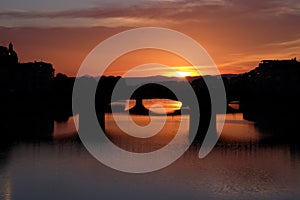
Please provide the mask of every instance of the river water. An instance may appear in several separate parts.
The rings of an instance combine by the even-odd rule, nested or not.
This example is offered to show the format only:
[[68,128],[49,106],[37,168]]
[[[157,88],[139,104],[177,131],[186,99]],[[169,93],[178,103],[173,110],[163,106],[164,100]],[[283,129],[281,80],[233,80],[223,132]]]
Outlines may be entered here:
[[[1,143],[0,156],[0,199],[8,200],[13,199],[28,199],[32,200],[45,199],[128,199],[272,199],[300,199],[300,149],[295,142],[273,137],[272,132],[257,128],[254,123],[244,120],[241,113],[227,114],[224,128],[217,144],[211,153],[203,159],[198,158],[198,147],[192,147],[179,159],[169,166],[158,171],[142,174],[132,174],[120,172],[103,165],[90,155],[78,138],[73,119],[78,119],[78,116],[72,117],[66,122],[59,123],[55,122],[53,135],[51,139],[43,140],[21,140]],[[122,135],[120,129],[115,126],[115,122],[111,114],[106,114],[106,133],[114,143],[129,151],[142,152],[147,152],[159,149],[171,140],[180,123],[186,123],[186,135],[182,139],[188,142],[189,138],[188,130],[189,116],[168,116],[166,126],[154,140],[145,140],[141,142],[135,139],[128,139]],[[141,126],[149,123],[149,118],[145,116],[134,116],[134,121]],[[122,123],[127,123],[128,117],[121,113],[116,118]],[[162,116],[155,116],[157,120]]]

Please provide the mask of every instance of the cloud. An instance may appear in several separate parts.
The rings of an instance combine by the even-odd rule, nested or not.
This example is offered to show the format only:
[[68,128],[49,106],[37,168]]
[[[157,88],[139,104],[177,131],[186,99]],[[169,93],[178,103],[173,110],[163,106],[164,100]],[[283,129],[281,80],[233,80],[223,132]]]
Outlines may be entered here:
[[288,48],[278,48],[273,51],[267,50],[267,49],[249,53],[242,53],[238,55],[231,56],[229,61],[226,62],[226,61],[219,65],[220,71],[224,73],[229,70],[230,68],[232,73],[241,73],[257,67],[260,61],[263,60],[284,60],[291,59],[295,57],[300,54],[299,53],[300,47],[295,48],[297,49],[292,50]]
[[300,37],[299,35],[296,39],[284,41],[280,41],[268,44],[266,44],[266,46],[281,47],[299,47],[300,49]]
[[106,27],[110,28],[119,27],[124,27],[124,26],[128,27],[149,26],[155,22],[159,27],[159,22],[155,20],[149,19],[145,20],[144,18],[126,17],[117,17],[97,18],[99,19],[91,18],[68,18],[58,17],[56,18],[22,18],[17,20],[9,21],[0,19],[0,23],[2,27],[10,28],[19,27],[42,28],[74,28],[79,27],[83,28],[94,27]]
[[298,15],[300,14],[300,3],[293,0],[282,1],[276,0],[268,0],[264,1],[254,0],[250,1],[246,0],[191,0],[177,1],[173,0],[163,1],[147,1],[132,1],[126,4],[122,1],[112,1],[111,3],[101,4],[96,4],[88,8],[57,11],[19,10],[5,10],[0,11],[0,18],[8,20],[13,19],[33,19],[37,21],[37,19],[45,18],[50,20],[57,19],[59,20],[63,18],[76,20],[81,19],[98,20],[96,19],[113,18],[136,18],[159,21],[163,19],[170,21],[175,21],[196,20],[205,18],[210,20],[217,19],[226,19],[226,17],[230,17],[242,15],[243,17],[250,16],[264,17],[277,16],[289,14]]

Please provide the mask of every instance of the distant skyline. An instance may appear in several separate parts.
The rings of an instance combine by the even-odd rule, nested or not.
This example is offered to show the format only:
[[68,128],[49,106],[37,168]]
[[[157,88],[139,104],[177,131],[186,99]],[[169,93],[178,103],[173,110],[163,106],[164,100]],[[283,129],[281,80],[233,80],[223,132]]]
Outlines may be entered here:
[[[296,0],[268,0],[264,1],[230,0],[137,0],[122,1],[118,0],[64,0],[42,1],[30,0],[24,1],[18,0],[0,1],[0,46],[7,46],[10,40],[13,44],[21,62],[34,61],[43,61],[52,63],[57,72],[61,72],[70,76],[74,76],[83,60],[92,49],[100,42],[109,37],[122,31],[137,27],[152,26],[165,27],[179,31],[191,37],[200,43],[209,53],[219,68],[221,73],[240,73],[248,71],[257,66],[259,61],[263,59],[281,59],[300,58],[300,2]],[[112,64],[112,68],[107,74],[120,75],[135,65],[157,60],[165,64],[181,68],[183,72],[190,70],[189,64],[185,61],[170,55],[152,52],[135,52],[122,57]],[[141,71],[140,76],[148,75],[148,71]],[[158,70],[159,74],[165,73]]]

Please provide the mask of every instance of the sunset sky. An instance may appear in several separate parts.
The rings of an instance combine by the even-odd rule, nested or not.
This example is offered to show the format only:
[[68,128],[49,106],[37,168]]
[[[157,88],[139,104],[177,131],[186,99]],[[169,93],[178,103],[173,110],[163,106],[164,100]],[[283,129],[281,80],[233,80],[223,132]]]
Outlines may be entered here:
[[[98,43],[115,34],[132,28],[150,26],[170,28],[181,32],[195,39],[208,51],[222,73],[239,73],[247,71],[257,66],[261,59],[288,59],[300,56],[300,0],[294,0],[213,0],[125,0],[55,0],[49,1],[25,0],[8,0],[0,2],[0,45],[5,46],[12,40],[21,62],[34,61],[43,61],[52,63],[57,73],[61,72],[70,76],[74,76],[85,57]],[[189,63],[173,55],[166,55],[169,53],[153,52],[134,52],[124,56],[112,63],[112,70],[107,74],[120,75],[135,65],[155,61],[179,68],[189,71]],[[147,72],[141,72],[139,76],[147,76]]]

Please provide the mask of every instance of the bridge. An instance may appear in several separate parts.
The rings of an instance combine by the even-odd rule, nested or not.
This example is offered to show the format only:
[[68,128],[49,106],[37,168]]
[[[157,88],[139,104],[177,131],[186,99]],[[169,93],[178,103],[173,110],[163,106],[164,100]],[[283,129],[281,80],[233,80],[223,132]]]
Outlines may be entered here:
[[[199,113],[201,118],[198,124],[198,128],[196,131],[194,126],[192,125],[196,123],[190,123],[190,130],[193,130],[193,132],[197,132],[197,136],[196,138],[200,140],[204,138],[210,124],[211,122],[216,130],[216,117],[217,113],[212,114],[211,107],[211,102],[209,93],[207,89],[199,89],[197,92],[197,104],[192,103],[188,96],[180,100],[183,106],[188,106],[189,108],[190,122],[195,122],[199,117]],[[135,106],[129,110],[129,114],[146,115],[150,115],[149,111],[143,104],[143,99],[162,99],[179,100],[172,91],[165,87],[161,85],[152,83],[144,85],[135,90],[130,99],[136,100]],[[105,113],[111,111],[110,102],[109,100],[104,100],[100,98],[99,101],[103,103],[98,105],[97,114],[98,120],[103,130],[105,130]],[[174,83],[174,87],[182,87],[182,85],[180,86],[179,83]],[[186,88],[180,88],[180,90],[184,92]],[[172,114],[181,114],[181,109],[180,111]],[[195,111],[200,110],[200,113]],[[195,108],[196,105],[199,108]],[[116,101],[117,99],[113,99]],[[96,100],[97,103],[97,97]]]
[[[91,90],[97,83],[95,79],[85,77],[80,80],[82,86],[82,91],[77,94],[79,94],[78,99],[75,95],[75,102],[79,110],[77,111],[80,115],[80,125],[83,119],[89,120],[91,111],[96,110],[98,121],[103,130],[105,131],[105,113],[111,111],[111,103],[119,100],[136,99],[136,106],[130,110],[130,113],[135,114],[149,114],[149,111],[142,104],[143,99],[150,99],[159,98],[163,99],[180,100],[184,106],[189,106],[190,123],[190,130],[198,133],[198,138],[202,138],[207,132],[209,125],[213,124],[213,125],[216,130],[216,115],[221,112],[222,109],[217,108],[212,109],[210,94],[203,79],[197,80],[197,82],[182,84],[182,82],[169,82],[167,87],[161,86],[164,84],[156,83],[152,83],[143,85],[134,91],[130,97],[120,95],[116,98],[112,99],[112,92],[114,91],[116,84],[124,80],[123,78],[108,77],[101,78],[96,89],[96,96]],[[94,108],[89,105],[87,110],[85,102],[79,99],[87,97],[92,100],[94,97],[96,103]],[[185,95],[187,91],[187,85],[191,88],[196,96],[196,100],[187,95]],[[177,99],[176,95],[169,88],[174,88],[180,92],[181,98]],[[132,88],[125,83],[121,83],[123,90],[131,90]],[[197,123],[197,127],[193,125]],[[90,127],[84,127],[87,129]],[[200,121],[199,118],[199,113],[200,115]]]

